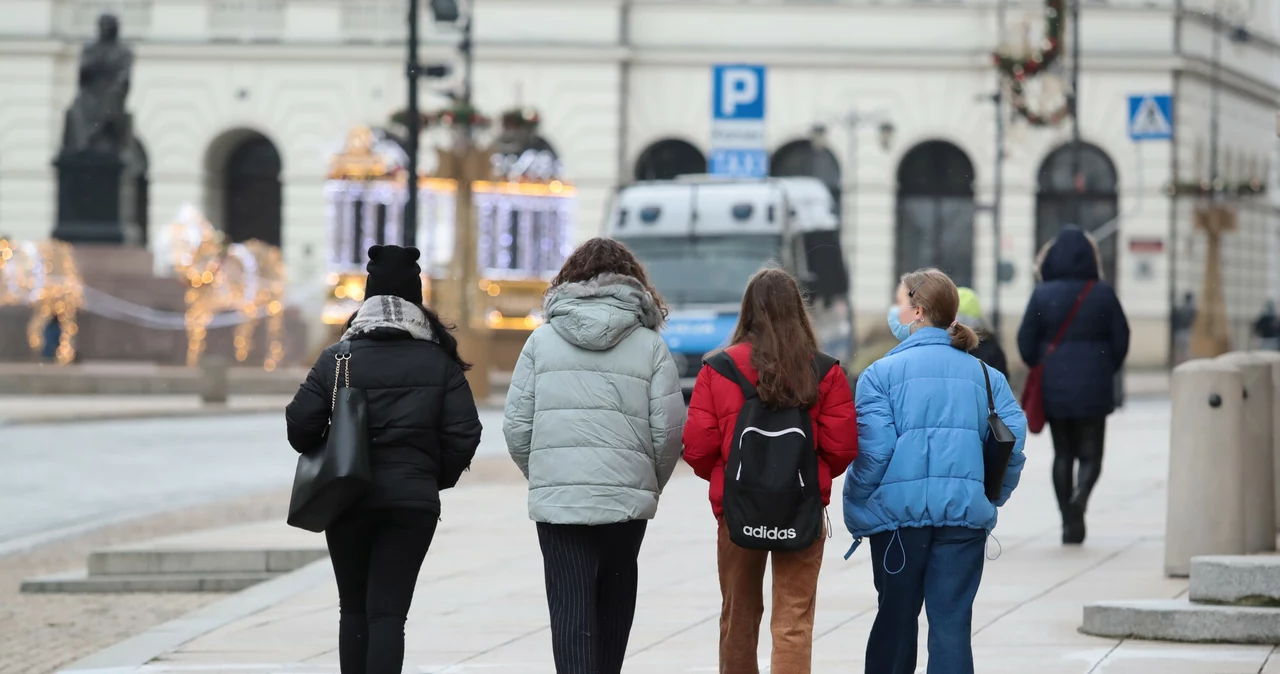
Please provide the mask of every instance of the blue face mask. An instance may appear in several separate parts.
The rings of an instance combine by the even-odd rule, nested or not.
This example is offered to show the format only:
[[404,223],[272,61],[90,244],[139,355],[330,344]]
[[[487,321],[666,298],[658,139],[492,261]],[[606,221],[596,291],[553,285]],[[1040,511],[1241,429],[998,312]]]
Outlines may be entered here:
[[911,328],[911,324],[902,324],[900,321],[900,308],[895,305],[889,309],[887,318],[889,327],[894,337],[900,341],[904,341],[909,338],[912,333]]

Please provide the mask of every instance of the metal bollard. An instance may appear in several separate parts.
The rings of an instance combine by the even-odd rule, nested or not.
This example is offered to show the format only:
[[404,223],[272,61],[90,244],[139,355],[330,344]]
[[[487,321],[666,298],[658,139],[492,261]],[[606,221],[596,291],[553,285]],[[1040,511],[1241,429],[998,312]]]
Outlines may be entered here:
[[1186,362],[1173,371],[1171,390],[1172,416],[1166,529],[1165,572],[1167,576],[1184,577],[1189,576],[1191,557],[1203,555],[1238,555],[1246,552],[1244,511],[1240,484],[1244,466],[1244,455],[1242,446],[1244,398],[1243,376],[1239,368],[1229,363],[1206,359]]
[[1277,529],[1280,532],[1280,352],[1272,351],[1255,351],[1251,353],[1261,360],[1271,364],[1272,380],[1272,406],[1271,423],[1272,437],[1271,441],[1274,487],[1275,513]]
[[214,355],[204,357],[201,361],[201,399],[203,404],[226,404],[229,393],[229,372],[230,361],[226,357]]
[[1241,438],[1244,460],[1240,490],[1243,500],[1245,527],[1246,553],[1276,551],[1275,470],[1272,442],[1273,384],[1273,367],[1270,361],[1248,352],[1234,352],[1220,356],[1217,360],[1237,366],[1242,373],[1244,389],[1244,415]]

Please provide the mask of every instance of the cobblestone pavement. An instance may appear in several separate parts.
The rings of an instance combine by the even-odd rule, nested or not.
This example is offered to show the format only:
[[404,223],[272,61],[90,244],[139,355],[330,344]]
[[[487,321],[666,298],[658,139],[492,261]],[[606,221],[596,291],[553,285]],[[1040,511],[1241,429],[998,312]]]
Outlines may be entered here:
[[0,674],[43,674],[225,596],[218,594],[165,594],[87,595],[21,594],[18,587],[22,579],[46,573],[84,567],[87,554],[96,548],[202,529],[283,517],[287,506],[288,492],[274,490],[232,500],[187,508],[115,525],[29,551],[0,557]]

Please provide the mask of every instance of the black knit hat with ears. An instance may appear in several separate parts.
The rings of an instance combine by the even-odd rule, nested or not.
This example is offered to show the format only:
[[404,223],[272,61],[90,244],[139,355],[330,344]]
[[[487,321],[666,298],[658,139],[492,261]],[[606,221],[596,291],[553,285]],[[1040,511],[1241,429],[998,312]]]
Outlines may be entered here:
[[368,251],[369,261],[367,265],[368,278],[366,282],[365,297],[381,296],[394,296],[419,305],[423,303],[421,272],[419,264],[420,252],[417,248],[407,247],[374,245]]

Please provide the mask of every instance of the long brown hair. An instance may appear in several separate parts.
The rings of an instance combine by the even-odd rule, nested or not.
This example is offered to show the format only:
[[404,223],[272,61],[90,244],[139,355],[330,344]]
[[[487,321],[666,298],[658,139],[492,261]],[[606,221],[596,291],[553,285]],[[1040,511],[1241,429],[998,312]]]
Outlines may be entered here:
[[616,274],[633,278],[640,282],[651,296],[665,319],[668,312],[665,302],[650,282],[644,267],[630,250],[623,244],[615,240],[597,237],[582,243],[567,259],[558,273],[549,284],[548,291],[567,283],[581,283],[589,281],[603,274]]
[[945,329],[951,337],[951,347],[967,352],[972,351],[978,346],[979,338],[973,329],[957,322],[959,299],[958,289],[950,277],[940,270],[931,268],[920,270],[903,275],[901,282],[906,287],[911,305],[921,309],[925,319],[933,326]]
[[744,293],[737,325],[730,344],[750,343],[752,348],[751,361],[759,376],[756,388],[761,401],[771,408],[811,407],[818,402],[818,383],[810,362],[818,350],[816,337],[800,290],[795,280],[782,269],[768,268],[756,273],[750,280]]

